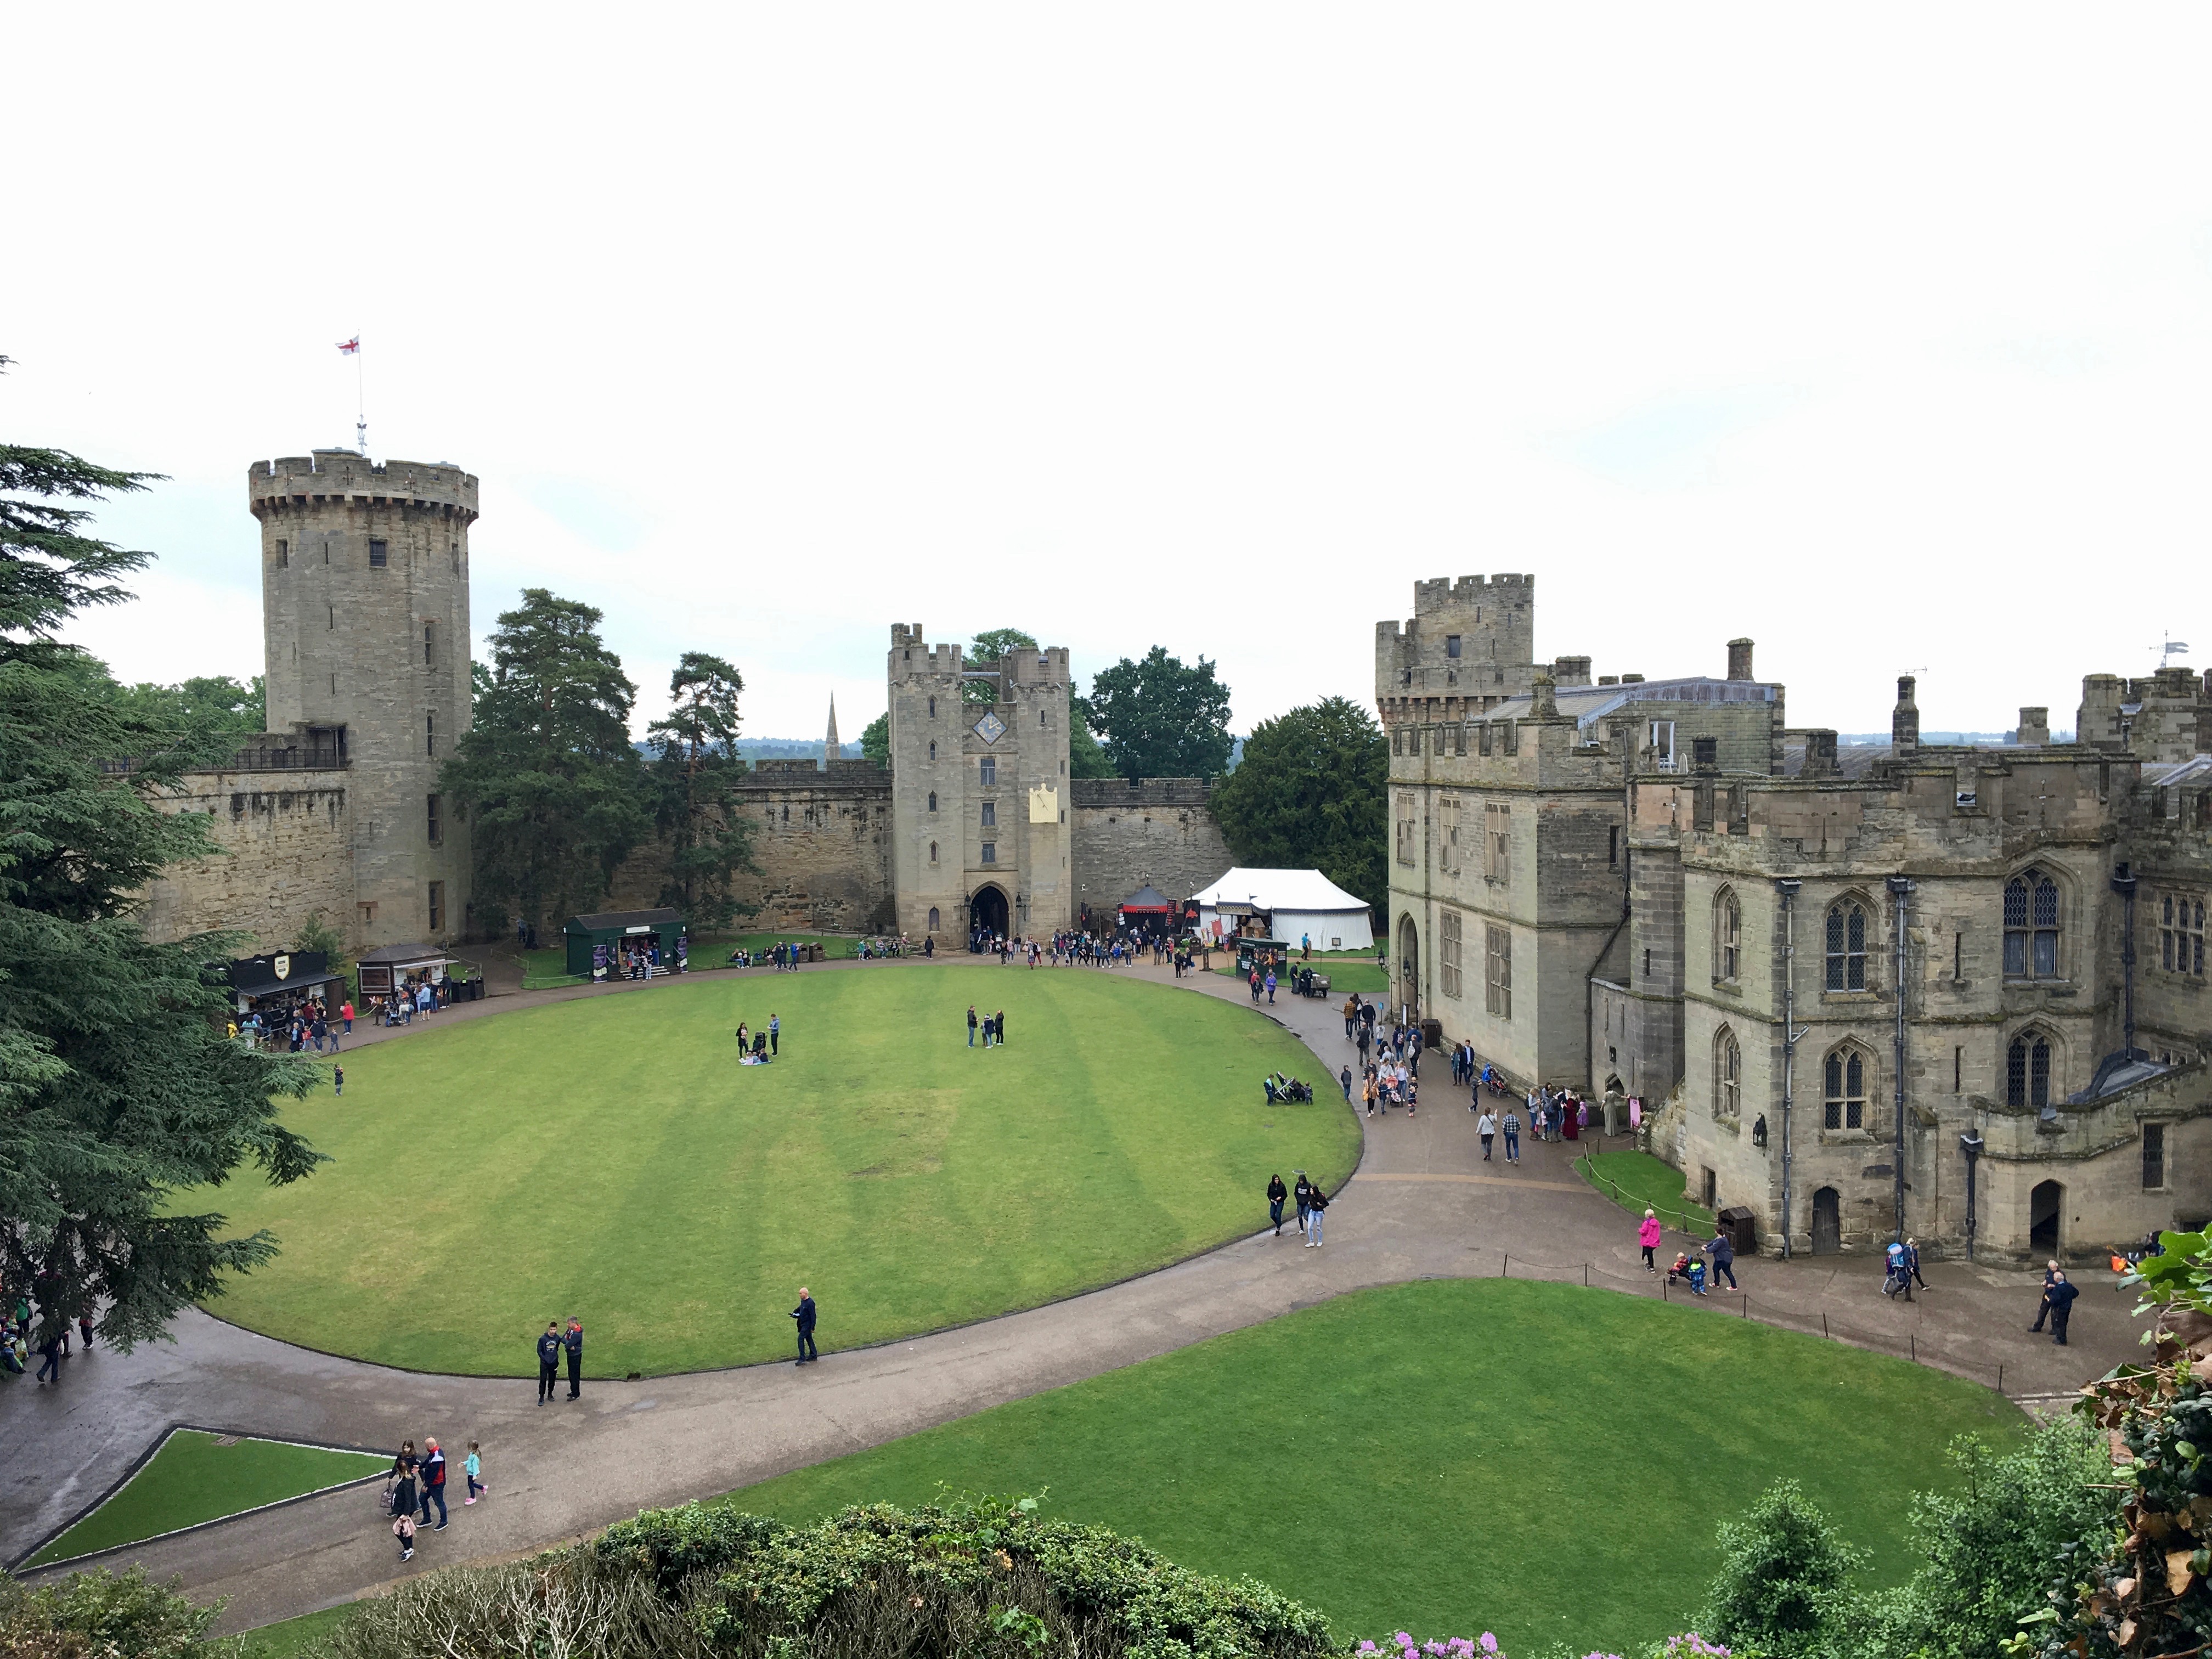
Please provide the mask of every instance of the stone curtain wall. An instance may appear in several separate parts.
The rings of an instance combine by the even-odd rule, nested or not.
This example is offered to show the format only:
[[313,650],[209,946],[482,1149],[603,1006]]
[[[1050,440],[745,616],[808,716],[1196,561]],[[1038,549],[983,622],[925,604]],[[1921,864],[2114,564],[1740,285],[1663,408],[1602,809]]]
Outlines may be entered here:
[[[890,927],[890,783],[885,769],[865,760],[842,760],[827,774],[810,761],[761,762],[745,787],[744,814],[757,825],[752,848],[762,875],[739,880],[738,898],[762,907],[743,927],[749,931],[827,931],[859,933]],[[664,848],[641,849],[620,870],[603,908],[611,910],[652,908],[659,903],[665,865]]]
[[1072,780],[1070,818],[1076,902],[1091,906],[1094,918],[1110,919],[1114,908],[1139,889],[1150,884],[1171,901],[1180,901],[1211,884],[1236,863],[1210,811],[1210,786],[1197,779],[1104,780]]
[[305,770],[295,773],[223,771],[188,775],[182,790],[156,797],[159,811],[207,814],[221,856],[171,866],[145,891],[143,915],[149,937],[164,943],[216,930],[237,930],[252,937],[227,954],[240,957],[288,947],[313,915],[344,931],[354,907],[354,866],[344,773]]

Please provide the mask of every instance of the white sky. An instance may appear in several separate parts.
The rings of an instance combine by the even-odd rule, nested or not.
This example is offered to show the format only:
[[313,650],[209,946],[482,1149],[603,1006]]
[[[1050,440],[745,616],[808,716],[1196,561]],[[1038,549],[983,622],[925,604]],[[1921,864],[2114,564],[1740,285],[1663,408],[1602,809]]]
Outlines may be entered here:
[[128,679],[259,668],[256,533],[242,503],[249,460],[352,441],[353,372],[333,343],[363,334],[374,453],[465,465],[483,480],[473,603],[480,635],[526,581],[597,604],[653,714],[677,652],[712,648],[742,667],[753,735],[815,735],[833,686],[848,738],[881,708],[889,623],[918,620],[938,639],[1012,623],[1073,648],[1079,674],[1156,643],[1221,662],[1239,728],[1321,694],[1372,699],[1372,623],[1407,614],[1416,577],[1535,572],[1540,654],[1590,653],[1599,672],[1723,672],[1725,640],[1748,633],[1797,723],[1884,730],[1896,672],[1919,671],[1924,726],[2002,730],[2029,702],[2069,726],[2084,672],[2147,672],[2161,632],[2204,634],[2212,235],[2212,15],[2202,7],[981,5],[812,7],[30,7],[10,17],[0,144],[16,185],[0,282],[0,433],[173,478],[105,520],[112,536],[162,554],[139,603],[80,632]]

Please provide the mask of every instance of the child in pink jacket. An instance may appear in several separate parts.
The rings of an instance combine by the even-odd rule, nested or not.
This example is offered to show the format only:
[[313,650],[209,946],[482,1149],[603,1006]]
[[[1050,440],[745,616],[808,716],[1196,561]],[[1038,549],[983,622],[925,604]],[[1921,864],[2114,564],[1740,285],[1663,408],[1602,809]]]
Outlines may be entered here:
[[1662,1229],[1654,1210],[1648,1207],[1638,1230],[1638,1239],[1644,1262],[1648,1273],[1656,1273],[1654,1252],[1662,1241]]

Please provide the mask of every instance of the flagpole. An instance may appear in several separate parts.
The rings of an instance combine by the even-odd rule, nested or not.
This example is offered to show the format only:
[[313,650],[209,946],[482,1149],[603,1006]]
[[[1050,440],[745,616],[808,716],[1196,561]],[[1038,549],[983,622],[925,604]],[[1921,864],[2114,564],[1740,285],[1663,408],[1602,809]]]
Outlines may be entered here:
[[365,371],[359,343],[360,335],[357,330],[355,334],[356,348],[353,353],[356,362],[357,398],[357,449],[365,459],[368,453],[366,438],[365,405]]

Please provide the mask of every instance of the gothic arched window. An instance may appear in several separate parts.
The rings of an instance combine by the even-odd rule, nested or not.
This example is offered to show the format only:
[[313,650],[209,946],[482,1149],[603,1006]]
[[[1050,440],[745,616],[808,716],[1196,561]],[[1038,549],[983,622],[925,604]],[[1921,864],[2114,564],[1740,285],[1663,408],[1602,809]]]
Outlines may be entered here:
[[2055,881],[2039,869],[2030,867],[2007,883],[2004,896],[2004,975],[2012,979],[2058,978],[2059,894]]
[[929,812],[933,813],[938,811],[938,798],[935,792],[930,792],[927,798]]
[[1734,982],[1739,976],[1741,950],[1741,906],[1732,889],[1723,888],[1714,902],[1713,975],[1716,982]]
[[1845,1048],[1831,1052],[1825,1061],[1825,1127],[1828,1129],[1861,1129],[1866,1127],[1867,1066],[1863,1054],[1856,1048]]
[[939,860],[939,848],[937,842],[931,842],[929,848],[929,860],[932,864],[937,863]]
[[1714,1111],[1717,1117],[1733,1119],[1741,1115],[1741,1048],[1730,1028],[1723,1026],[1716,1037],[1714,1072]]
[[929,759],[933,763],[937,758],[937,744],[933,739],[929,745]]
[[1863,900],[1852,896],[1835,902],[1827,912],[1826,928],[1826,988],[1830,992],[1866,990],[1867,987],[1867,908]]
[[2051,1104],[2052,1048],[2047,1034],[2032,1029],[2022,1032],[2009,1043],[2007,1058],[2007,1100],[2010,1107],[2039,1109]]

